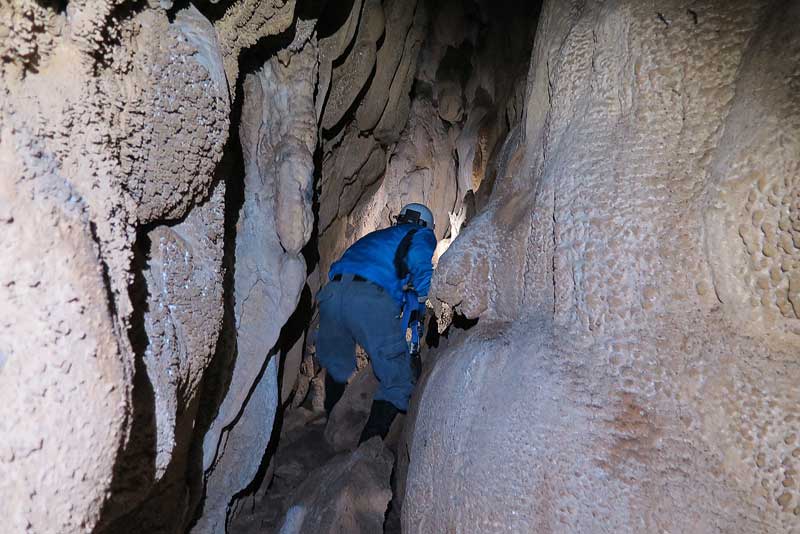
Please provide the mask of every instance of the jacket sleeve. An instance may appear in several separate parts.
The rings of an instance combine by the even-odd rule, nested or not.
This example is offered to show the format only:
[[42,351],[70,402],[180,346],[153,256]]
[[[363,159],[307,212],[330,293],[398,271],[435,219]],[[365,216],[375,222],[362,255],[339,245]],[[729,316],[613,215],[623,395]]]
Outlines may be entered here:
[[430,286],[431,277],[433,272],[432,259],[436,246],[436,238],[432,230],[428,229],[424,229],[415,233],[412,239],[406,258],[406,263],[412,275],[412,282],[420,299],[424,302],[424,298],[427,297]]

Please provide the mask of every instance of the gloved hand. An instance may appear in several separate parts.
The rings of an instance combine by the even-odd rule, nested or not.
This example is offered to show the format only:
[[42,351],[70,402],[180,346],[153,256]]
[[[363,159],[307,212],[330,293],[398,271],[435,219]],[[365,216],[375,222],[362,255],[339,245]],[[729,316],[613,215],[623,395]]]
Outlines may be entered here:
[[421,373],[421,361],[420,350],[424,327],[420,320],[414,320],[410,324],[412,331],[412,341],[409,348],[412,372],[416,383]]
[[411,363],[412,374],[414,379],[414,383],[417,382],[421,374],[421,369],[422,365],[419,351],[411,354],[411,360],[410,365]]
[[427,309],[423,303],[419,308],[413,309],[410,313],[409,326],[416,322],[419,326],[420,338],[424,329],[424,324],[426,316]]

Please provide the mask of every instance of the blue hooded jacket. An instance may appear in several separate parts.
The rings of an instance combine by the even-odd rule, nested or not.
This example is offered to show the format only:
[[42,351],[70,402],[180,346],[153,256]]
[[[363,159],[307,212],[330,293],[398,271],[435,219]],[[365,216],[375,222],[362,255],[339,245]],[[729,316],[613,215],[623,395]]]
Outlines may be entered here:
[[[358,275],[381,287],[401,306],[407,304],[404,315],[411,312],[408,292],[403,291],[404,284],[409,281],[415,290],[414,300],[420,299],[419,309],[424,310],[424,300],[428,293],[433,270],[432,257],[437,243],[435,235],[431,229],[408,223],[394,226],[367,234],[349,247],[340,259],[331,266],[329,274],[330,279],[339,274],[349,274]],[[408,280],[401,280],[398,276],[397,268],[394,261],[396,252],[402,240],[412,230],[417,230],[412,238],[405,258],[409,273]]]

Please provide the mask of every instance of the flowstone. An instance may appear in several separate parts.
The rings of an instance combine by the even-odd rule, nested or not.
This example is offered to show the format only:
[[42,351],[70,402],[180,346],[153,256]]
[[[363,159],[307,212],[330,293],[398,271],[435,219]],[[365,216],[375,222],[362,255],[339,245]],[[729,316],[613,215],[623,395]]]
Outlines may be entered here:
[[404,530],[412,532],[472,531],[647,532],[800,532],[798,421],[797,317],[792,305],[796,250],[793,238],[798,146],[797,60],[800,41],[793,29],[800,21],[800,8],[768,2],[717,2],[689,8],[678,2],[660,3],[657,11],[640,2],[547,2],[543,6],[529,75],[523,127],[503,143],[495,186],[484,212],[471,220],[440,262],[431,286],[434,299],[480,322],[441,352],[418,390],[408,440],[409,462],[402,517]]

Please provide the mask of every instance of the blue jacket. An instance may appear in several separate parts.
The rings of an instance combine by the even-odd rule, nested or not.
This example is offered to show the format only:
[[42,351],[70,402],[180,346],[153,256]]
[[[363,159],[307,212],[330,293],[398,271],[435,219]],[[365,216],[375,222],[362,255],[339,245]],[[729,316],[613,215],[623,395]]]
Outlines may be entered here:
[[[409,295],[403,291],[405,281],[398,278],[397,268],[394,261],[397,249],[406,234],[413,229],[417,230],[413,236],[405,258],[409,273],[408,280],[413,286],[415,290],[414,298],[421,300],[419,309],[424,310],[424,300],[428,293],[432,274],[432,258],[437,242],[434,233],[431,229],[412,224],[401,224],[367,234],[349,247],[340,259],[331,266],[329,274],[330,279],[339,274],[349,274],[358,275],[382,287],[401,306],[410,302]],[[407,314],[411,311],[408,307],[403,311]]]

